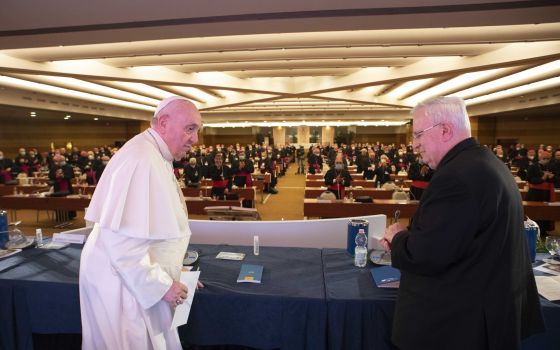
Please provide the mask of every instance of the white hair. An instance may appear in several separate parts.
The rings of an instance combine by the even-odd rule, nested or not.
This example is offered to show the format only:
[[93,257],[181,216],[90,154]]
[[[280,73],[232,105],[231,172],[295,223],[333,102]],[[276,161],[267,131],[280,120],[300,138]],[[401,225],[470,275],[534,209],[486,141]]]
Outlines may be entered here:
[[471,136],[471,130],[470,121],[467,113],[465,104],[462,98],[455,96],[450,96],[448,97],[434,97],[419,103],[412,109],[412,114],[414,114],[421,109],[425,109],[425,115],[432,123],[434,125],[441,123],[447,123],[453,125],[455,131],[464,132]]

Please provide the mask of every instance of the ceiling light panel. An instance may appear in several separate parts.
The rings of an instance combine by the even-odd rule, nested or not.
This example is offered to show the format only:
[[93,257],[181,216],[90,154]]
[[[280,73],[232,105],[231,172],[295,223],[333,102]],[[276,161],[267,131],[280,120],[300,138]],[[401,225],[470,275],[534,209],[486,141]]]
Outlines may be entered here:
[[409,93],[419,89],[423,86],[428,85],[434,78],[427,78],[425,79],[421,79],[408,81],[400,85],[396,88],[390,91],[386,96],[392,99],[399,100],[404,96],[408,95]]
[[498,79],[464,90],[454,93],[454,95],[467,99],[477,96],[483,95],[503,89],[511,88],[512,86],[525,84],[543,79],[560,74],[560,60],[557,60],[535,67]]
[[560,86],[560,76],[552,78],[512,88],[481,96],[465,100],[466,105],[472,105],[506,98],[525,94],[543,90]]
[[24,80],[6,76],[0,76],[0,85],[49,94],[73,98],[119,106],[129,108],[150,111],[155,111],[154,107],[141,104],[116,99],[68,89]]

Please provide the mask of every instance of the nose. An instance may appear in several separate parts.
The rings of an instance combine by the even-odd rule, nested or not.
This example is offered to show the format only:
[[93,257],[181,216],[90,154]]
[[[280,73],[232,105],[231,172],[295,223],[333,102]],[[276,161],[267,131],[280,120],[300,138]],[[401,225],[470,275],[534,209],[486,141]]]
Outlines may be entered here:
[[193,133],[193,135],[190,140],[191,141],[191,145],[194,144],[198,143],[198,133]]

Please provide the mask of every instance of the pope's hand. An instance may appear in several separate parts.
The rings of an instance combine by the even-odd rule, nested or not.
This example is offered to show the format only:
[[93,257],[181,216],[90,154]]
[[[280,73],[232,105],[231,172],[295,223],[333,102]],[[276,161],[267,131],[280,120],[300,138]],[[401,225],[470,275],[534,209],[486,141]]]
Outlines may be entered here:
[[380,241],[380,243],[384,248],[387,251],[391,250],[391,244],[394,237],[397,233],[402,231],[406,229],[407,228],[403,225],[399,223],[395,223],[386,228],[383,238]]
[[187,286],[182,283],[177,281],[173,281],[172,285],[162,298],[162,300],[166,301],[173,309],[178,305],[183,303],[186,298],[187,298],[188,290]]

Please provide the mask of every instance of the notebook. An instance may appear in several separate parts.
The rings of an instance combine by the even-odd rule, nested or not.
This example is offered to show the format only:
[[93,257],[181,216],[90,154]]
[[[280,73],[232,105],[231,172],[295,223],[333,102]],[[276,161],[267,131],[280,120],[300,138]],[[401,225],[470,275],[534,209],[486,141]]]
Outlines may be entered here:
[[399,288],[400,282],[400,271],[392,266],[383,266],[379,267],[370,268],[370,272],[378,288]]
[[253,283],[261,283],[262,276],[263,270],[263,265],[242,264],[239,275],[237,279],[237,283],[242,283],[246,282]]

